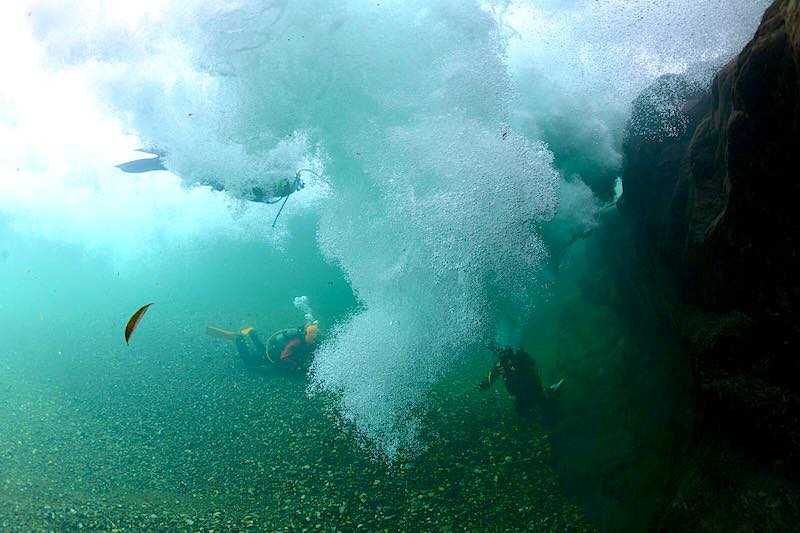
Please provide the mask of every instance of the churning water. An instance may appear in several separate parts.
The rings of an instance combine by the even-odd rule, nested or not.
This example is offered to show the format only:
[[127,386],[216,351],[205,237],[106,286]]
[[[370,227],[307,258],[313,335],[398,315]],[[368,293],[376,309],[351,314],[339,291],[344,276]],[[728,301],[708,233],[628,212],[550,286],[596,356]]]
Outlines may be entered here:
[[[608,352],[670,349],[606,309],[577,296],[581,280],[613,269],[595,249],[613,245],[613,231],[599,232],[625,184],[619,184],[622,140],[634,98],[661,74],[682,73],[701,85],[749,39],[766,4],[762,1],[675,1],[269,0],[152,0],[137,3],[39,1],[7,3],[0,7],[3,79],[0,96],[0,523],[3,530],[218,530],[251,528],[303,530],[591,529],[598,512],[560,484],[547,430],[519,419],[504,388],[478,392],[477,385],[494,363],[488,345],[524,348],[536,357],[546,383],[565,377],[565,403],[599,396],[620,417],[608,391],[626,389]],[[247,370],[229,341],[205,336],[206,325],[270,332],[304,323],[304,312],[292,303],[305,295],[323,332],[308,373]],[[250,201],[260,192],[303,169],[305,188],[291,196],[273,228],[279,206]],[[565,423],[559,432],[571,451],[562,456],[566,471],[592,469],[593,452],[574,443],[586,437]],[[164,170],[131,175],[114,166],[140,157],[139,147],[164,152]],[[132,311],[155,301],[127,346],[121,333]],[[617,440],[603,446],[623,455],[635,445]],[[581,376],[600,372],[607,387],[599,390]],[[593,421],[597,428],[614,427],[615,421]]]

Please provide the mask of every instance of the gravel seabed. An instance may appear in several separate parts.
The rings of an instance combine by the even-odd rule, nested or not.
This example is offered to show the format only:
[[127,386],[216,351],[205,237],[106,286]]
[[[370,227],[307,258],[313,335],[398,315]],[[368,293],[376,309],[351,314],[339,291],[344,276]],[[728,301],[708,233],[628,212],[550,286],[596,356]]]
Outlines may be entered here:
[[255,373],[242,369],[231,353],[220,350],[197,358],[175,356],[156,361],[89,357],[50,364],[5,364],[0,382],[0,530],[5,531],[342,531],[520,531],[592,531],[579,509],[567,500],[550,465],[548,437],[537,428],[522,427],[502,386],[487,394],[475,390],[479,374],[448,379],[433,392],[423,431],[424,452],[388,465],[324,407],[324,399],[307,397],[304,376]]

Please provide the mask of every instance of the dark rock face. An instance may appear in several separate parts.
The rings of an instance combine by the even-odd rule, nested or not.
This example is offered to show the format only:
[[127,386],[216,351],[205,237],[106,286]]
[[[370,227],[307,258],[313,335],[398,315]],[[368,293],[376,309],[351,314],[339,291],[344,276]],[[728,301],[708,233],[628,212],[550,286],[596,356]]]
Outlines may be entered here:
[[[667,272],[661,280],[674,286],[678,295],[669,313],[688,348],[697,391],[698,424],[694,452],[675,473],[676,499],[666,506],[662,526],[670,529],[722,529],[731,516],[714,509],[726,501],[734,506],[739,497],[766,478],[779,480],[757,490],[766,504],[785,510],[780,498],[800,479],[800,318],[800,88],[800,1],[777,0],[766,12],[759,30],[740,55],[716,76],[709,95],[683,78],[662,78],[637,101],[625,145],[625,197],[620,209],[636,229],[635,253]],[[750,514],[753,525],[773,523],[779,530],[783,519]],[[716,517],[701,525],[699,515]]]
[[796,1],[780,0],[767,11],[756,35],[739,56],[718,75],[713,85],[712,110],[697,128],[688,151],[690,167],[689,192],[686,205],[685,276],[688,298],[704,310],[743,315],[731,333],[725,333],[725,323],[700,326],[695,334],[705,338],[705,343],[694,343],[702,384],[714,402],[727,411],[726,403],[736,407],[731,422],[740,426],[745,436],[752,428],[760,432],[758,447],[769,447],[773,453],[786,453],[794,460],[800,458],[800,362],[796,355],[800,338],[800,279],[800,217],[797,203],[800,193],[800,5]]
[[698,126],[711,106],[711,102],[703,87],[681,76],[670,75],[660,78],[636,99],[624,146],[625,162],[624,171],[625,193],[619,208],[636,222],[635,227],[640,241],[647,247],[652,247],[675,269],[680,267],[676,260],[680,253],[685,231],[682,219],[689,187],[689,166],[686,159],[687,149]]
[[768,10],[756,35],[736,60],[717,76],[713,88],[713,109],[696,131],[690,150],[692,185],[688,208],[687,266],[690,271],[690,280],[705,307],[721,309],[737,308],[769,315],[790,325],[789,315],[794,313],[800,300],[800,286],[795,277],[800,262],[796,248],[800,237],[800,219],[797,215],[797,196],[800,191],[800,68],[800,8],[796,1],[778,1]]

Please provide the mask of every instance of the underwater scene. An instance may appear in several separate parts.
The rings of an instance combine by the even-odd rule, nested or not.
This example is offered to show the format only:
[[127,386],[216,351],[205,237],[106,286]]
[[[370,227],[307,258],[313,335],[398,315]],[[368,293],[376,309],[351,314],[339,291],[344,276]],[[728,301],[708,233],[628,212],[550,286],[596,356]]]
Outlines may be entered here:
[[143,0],[9,0],[0,4],[0,523],[0,532],[380,531],[693,532],[800,531],[800,241],[800,179],[800,3],[795,0]]

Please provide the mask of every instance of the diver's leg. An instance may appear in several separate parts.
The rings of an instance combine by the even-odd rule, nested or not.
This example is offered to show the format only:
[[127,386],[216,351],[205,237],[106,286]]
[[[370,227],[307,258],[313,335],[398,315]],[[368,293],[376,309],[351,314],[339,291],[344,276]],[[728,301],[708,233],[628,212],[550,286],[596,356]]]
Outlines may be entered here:
[[248,348],[245,341],[243,336],[237,336],[234,340],[234,344],[239,355],[243,363],[247,366],[254,366],[258,365],[257,360]]
[[234,344],[238,354],[242,360],[246,362],[250,359],[249,351],[242,337],[236,337],[234,340]]
[[254,329],[248,333],[247,336],[250,340],[254,348],[257,355],[263,358],[266,353],[266,347],[258,336]]

